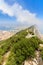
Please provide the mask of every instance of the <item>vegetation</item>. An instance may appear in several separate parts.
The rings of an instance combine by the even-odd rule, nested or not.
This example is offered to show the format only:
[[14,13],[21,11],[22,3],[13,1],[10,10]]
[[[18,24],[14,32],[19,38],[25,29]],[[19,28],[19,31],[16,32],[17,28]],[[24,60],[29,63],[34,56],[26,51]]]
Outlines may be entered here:
[[[30,39],[25,38],[25,36],[30,32],[26,32],[26,30],[23,30],[19,32],[15,34],[15,35],[8,39],[1,42],[0,41],[0,45],[2,45],[0,48],[0,65],[1,65],[2,61],[2,58],[5,53],[9,51],[11,51],[11,53],[10,54],[7,62],[6,65],[22,65],[22,64],[26,59],[35,57],[35,50],[38,50],[40,42],[41,43],[42,43],[41,40],[40,40],[36,37],[28,38]],[[41,52],[41,55],[43,59],[43,52]]]

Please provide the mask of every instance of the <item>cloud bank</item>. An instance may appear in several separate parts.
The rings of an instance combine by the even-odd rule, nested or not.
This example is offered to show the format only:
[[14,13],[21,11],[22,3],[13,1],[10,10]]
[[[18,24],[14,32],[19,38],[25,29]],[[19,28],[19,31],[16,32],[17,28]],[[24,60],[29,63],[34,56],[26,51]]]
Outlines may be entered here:
[[32,13],[28,10],[24,9],[22,6],[17,3],[15,3],[12,5],[8,5],[4,0],[0,0],[0,9],[4,15],[5,14],[6,14],[11,17],[16,17],[16,21],[21,23],[30,24],[35,24],[39,25],[39,28],[41,24],[43,27],[42,23],[43,24],[41,21],[43,21],[43,20],[38,19],[36,13]]

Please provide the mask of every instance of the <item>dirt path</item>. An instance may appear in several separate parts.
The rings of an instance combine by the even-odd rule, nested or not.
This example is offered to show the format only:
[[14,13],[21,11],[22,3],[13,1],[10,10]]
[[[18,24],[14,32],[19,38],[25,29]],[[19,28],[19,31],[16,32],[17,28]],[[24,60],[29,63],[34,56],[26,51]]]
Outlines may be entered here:
[[6,63],[10,53],[10,51],[6,53],[3,57],[2,61],[2,65],[6,65]]

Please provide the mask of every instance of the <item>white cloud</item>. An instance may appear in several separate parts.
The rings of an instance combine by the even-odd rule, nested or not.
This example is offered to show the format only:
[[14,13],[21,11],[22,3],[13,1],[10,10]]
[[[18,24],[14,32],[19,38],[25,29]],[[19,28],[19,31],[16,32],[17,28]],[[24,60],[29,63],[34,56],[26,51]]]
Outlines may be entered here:
[[[4,0],[0,0],[0,9],[4,15],[5,14],[6,14],[12,17],[12,16],[16,17],[16,21],[28,24],[36,24],[40,26],[40,23],[43,27],[42,23],[43,24],[40,19],[38,19],[35,13],[31,13],[31,12],[25,9],[23,9],[23,7],[17,3],[14,3],[12,6],[7,4],[7,2],[6,4]],[[43,20],[42,19],[42,21],[43,21]]]

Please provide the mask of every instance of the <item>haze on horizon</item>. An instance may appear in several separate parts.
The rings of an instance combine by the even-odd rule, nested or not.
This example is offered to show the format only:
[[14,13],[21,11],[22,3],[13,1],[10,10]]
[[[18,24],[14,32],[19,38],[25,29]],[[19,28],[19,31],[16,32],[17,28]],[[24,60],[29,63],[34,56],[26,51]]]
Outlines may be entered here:
[[31,24],[32,25],[36,24],[39,28],[42,33],[43,33],[43,0],[0,0],[0,27],[4,27],[2,26],[9,27],[15,27],[13,28],[20,26],[21,27],[25,27],[26,26],[27,27],[28,25],[28,28]]

